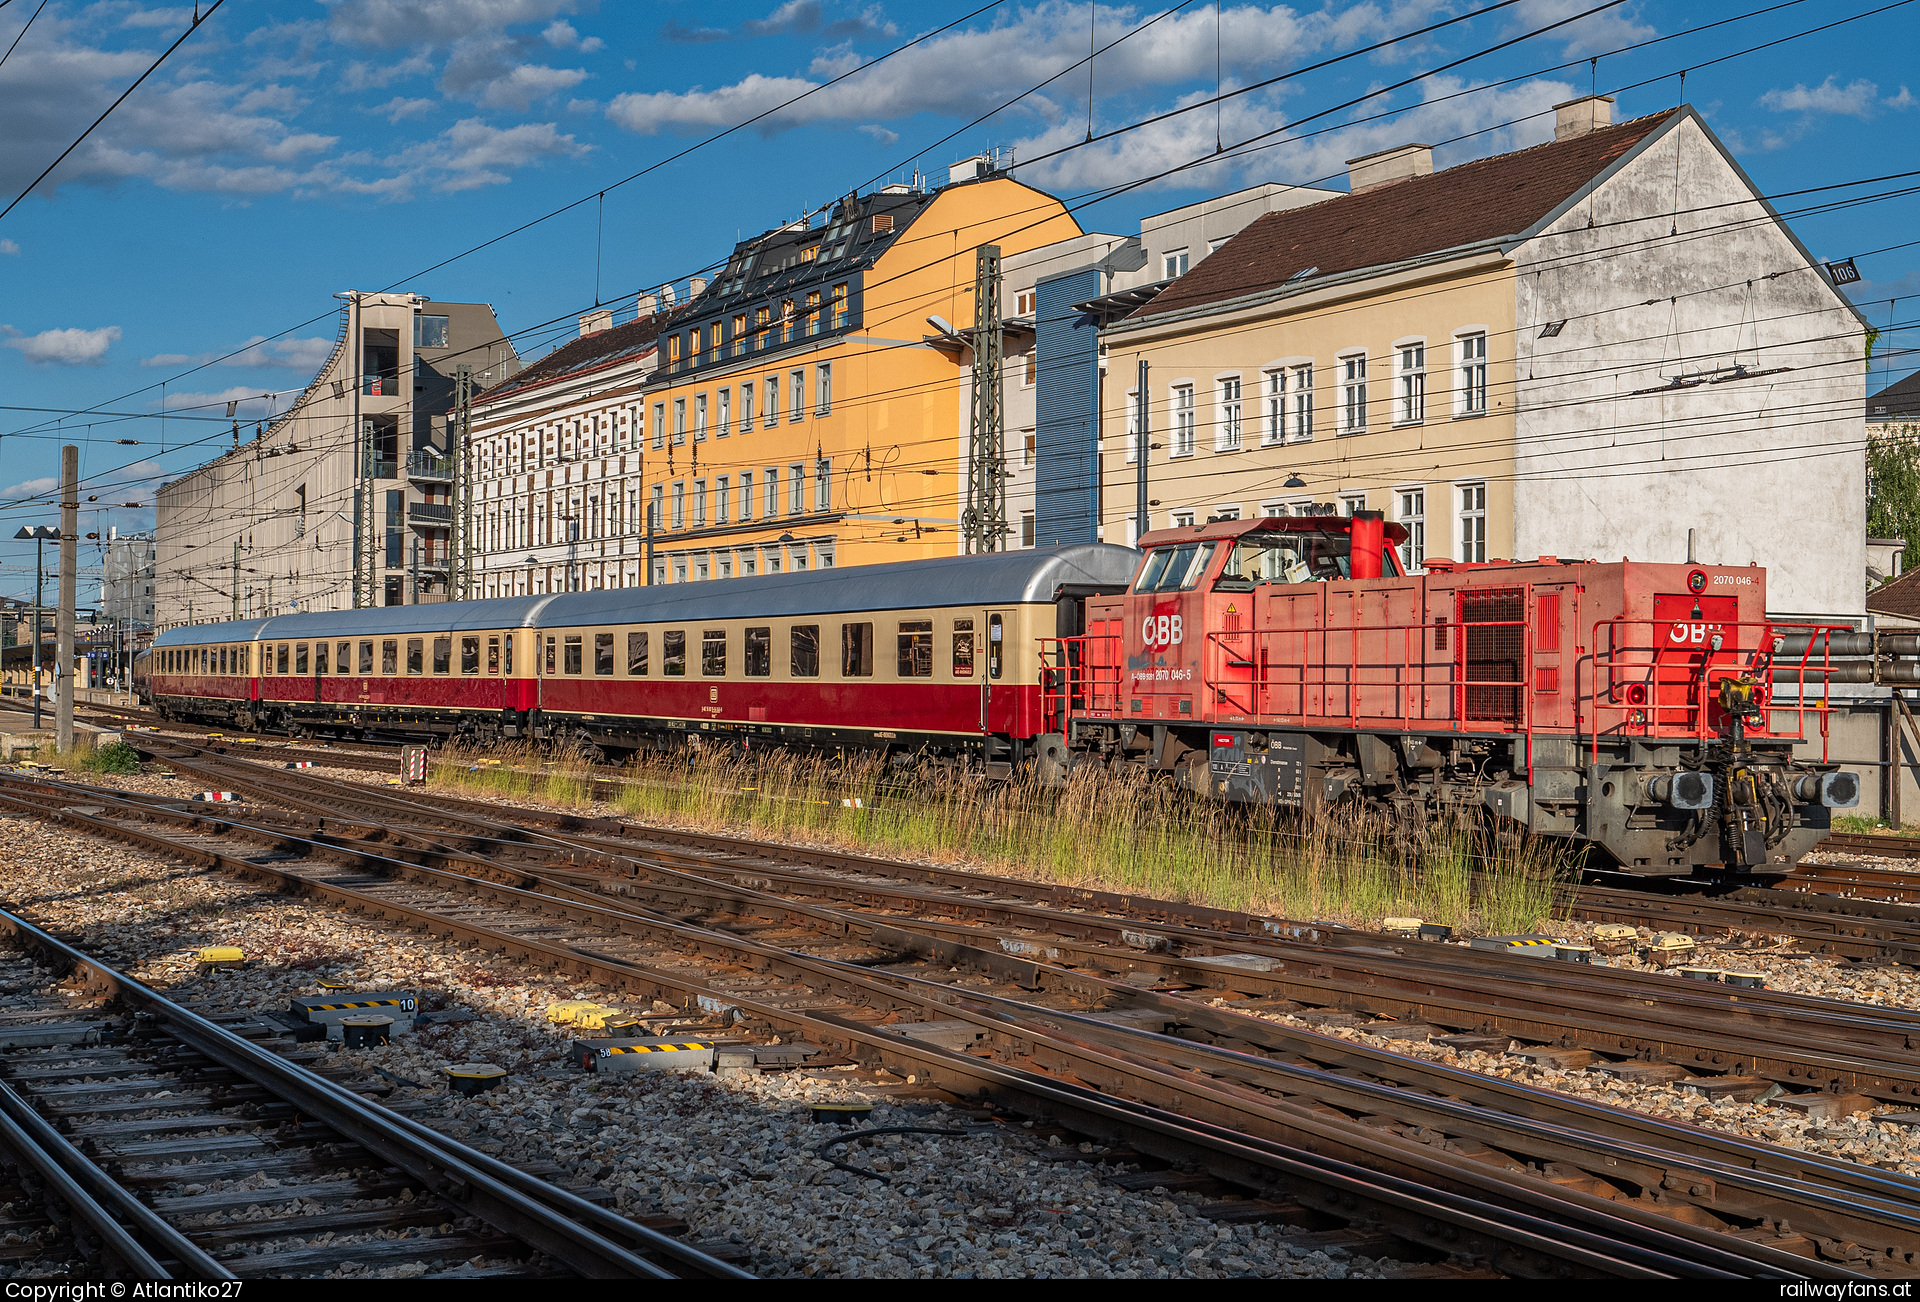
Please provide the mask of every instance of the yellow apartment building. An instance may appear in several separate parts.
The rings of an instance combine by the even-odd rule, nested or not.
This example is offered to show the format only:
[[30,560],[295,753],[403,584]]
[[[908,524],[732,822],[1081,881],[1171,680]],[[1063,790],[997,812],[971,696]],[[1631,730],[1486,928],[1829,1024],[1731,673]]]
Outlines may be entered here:
[[644,502],[638,519],[654,584],[948,555],[964,549],[959,527],[966,488],[970,352],[956,335],[973,327],[977,249],[992,244],[1009,256],[1082,234],[1062,202],[989,169],[982,159],[956,168],[949,184],[929,192],[897,185],[837,202],[819,226],[805,221],[741,242],[715,277],[693,284],[690,298],[661,329],[657,369],[645,395]]

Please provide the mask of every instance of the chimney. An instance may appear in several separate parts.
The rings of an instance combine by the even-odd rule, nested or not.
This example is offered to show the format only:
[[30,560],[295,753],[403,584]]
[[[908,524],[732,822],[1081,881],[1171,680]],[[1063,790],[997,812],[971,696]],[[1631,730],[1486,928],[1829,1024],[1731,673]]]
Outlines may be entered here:
[[1432,146],[1423,144],[1408,144],[1346,161],[1349,168],[1350,193],[1357,194],[1421,176],[1433,173]]
[[708,282],[706,278],[697,276],[689,278],[689,300],[696,298],[705,290]]
[[638,297],[636,306],[638,318],[643,318],[658,314],[658,300],[655,294],[643,294]]
[[612,311],[604,309],[581,315],[578,319],[579,333],[581,337],[610,329],[612,325]]
[[1560,141],[1587,134],[1599,128],[1612,125],[1613,98],[1605,96],[1589,96],[1575,99],[1556,105],[1555,141]]

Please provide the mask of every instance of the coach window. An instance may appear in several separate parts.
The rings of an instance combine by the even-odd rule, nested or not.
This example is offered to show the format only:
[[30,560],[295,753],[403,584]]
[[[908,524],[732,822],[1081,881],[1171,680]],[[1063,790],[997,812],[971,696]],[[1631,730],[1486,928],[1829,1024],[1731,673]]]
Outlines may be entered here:
[[363,641],[359,643],[358,664],[358,673],[363,676],[371,676],[374,671],[374,643],[370,641]]
[[759,677],[770,676],[771,627],[748,627],[745,631],[744,672],[746,676]]
[[873,627],[870,622],[842,624],[842,677],[866,677],[873,675],[872,633]]
[[432,672],[437,676],[451,673],[451,653],[452,649],[450,637],[435,637],[433,644]]
[[684,630],[668,630],[663,633],[662,649],[663,653],[663,675],[671,677],[686,677],[686,634]]
[[487,674],[496,676],[500,671],[500,637],[491,635],[488,639],[487,664]]
[[727,636],[724,629],[703,629],[702,646],[702,676],[724,676],[726,672]]
[[[325,642],[319,642],[314,645],[315,664],[314,671],[317,676],[326,676],[329,672],[329,644]],[[236,652],[236,664],[238,662]]]
[[309,672],[309,643],[300,643],[295,646],[295,654],[294,673],[303,676]]
[[613,676],[615,666],[614,637],[613,633],[595,633],[594,638],[594,672],[596,676]]
[[399,663],[399,642],[394,639],[384,639],[381,644],[381,674],[388,677],[397,676]]
[[215,669],[217,673],[224,675],[227,671],[227,648],[223,646],[216,649],[215,656]]
[[928,620],[900,621],[897,643],[897,675],[902,678],[932,676],[933,645],[932,622]]
[[819,673],[819,625],[795,625],[790,628],[790,674],[794,677],[817,677]]
[[952,675],[957,678],[971,678],[974,674],[974,627],[972,618],[959,618],[954,621],[952,656]]
[[510,634],[505,637],[502,665],[503,672],[508,675],[513,674],[513,636]]
[[478,674],[480,666],[480,641],[478,637],[463,637],[461,641],[461,674]]
[[643,631],[637,631],[628,633],[627,642],[628,676],[649,676],[649,634]]
[[583,642],[581,635],[566,635],[564,641],[563,672],[568,675],[579,675],[582,671]]
[[549,675],[556,673],[556,654],[557,640],[555,636],[549,635],[545,639],[544,674]]
[[418,638],[407,639],[407,647],[406,670],[409,675],[418,675],[423,672],[424,656],[424,639]]
[[289,671],[289,644],[278,644],[276,658],[276,674],[285,676]]
[[1004,637],[1003,616],[991,613],[988,617],[988,666],[990,679],[999,679],[1002,675],[1004,667]]

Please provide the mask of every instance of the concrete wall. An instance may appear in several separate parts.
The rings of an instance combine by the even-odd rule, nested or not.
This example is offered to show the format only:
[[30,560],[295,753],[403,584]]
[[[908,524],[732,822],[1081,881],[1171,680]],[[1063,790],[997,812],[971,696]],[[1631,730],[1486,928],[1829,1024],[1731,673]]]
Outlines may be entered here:
[[[1858,441],[1865,382],[1861,322],[1752,194],[1754,190],[1690,111],[1653,135],[1590,195],[1515,253],[1517,381],[1514,554],[1683,562],[1692,529],[1697,561],[1767,567],[1769,610],[1778,615],[1857,618],[1864,612],[1864,461]],[[1666,389],[1674,378],[1711,377],[1726,381]],[[1566,323],[1556,338],[1537,337],[1554,320]],[[1775,374],[1738,379],[1735,366]]]

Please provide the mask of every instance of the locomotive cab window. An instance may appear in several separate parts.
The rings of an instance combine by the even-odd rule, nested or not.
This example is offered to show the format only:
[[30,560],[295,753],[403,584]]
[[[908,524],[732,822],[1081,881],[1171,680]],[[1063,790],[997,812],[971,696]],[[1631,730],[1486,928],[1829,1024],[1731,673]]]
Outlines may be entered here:
[[424,662],[424,639],[418,638],[409,638],[407,642],[407,675],[418,675],[423,672]]
[[686,634],[684,630],[669,630],[663,633],[662,644],[663,676],[686,677]]
[[974,673],[973,661],[974,653],[974,624],[972,618],[957,618],[953,624],[952,675],[957,678],[971,678]]
[[433,674],[438,675],[448,674],[451,670],[451,637],[435,637],[433,645]]
[[747,677],[766,677],[770,675],[771,645],[771,627],[750,627],[745,630],[744,672]]
[[817,677],[819,673],[819,625],[794,625],[790,630],[790,675],[796,678],[806,678]]
[[583,644],[581,635],[566,635],[563,644],[563,672],[568,675],[579,675],[582,671],[582,658]]
[[642,631],[628,633],[627,640],[627,655],[628,665],[627,672],[629,676],[649,676],[649,633]]
[[702,676],[724,676],[726,672],[727,637],[724,629],[718,630],[703,630],[702,641]]
[[614,672],[615,657],[614,650],[614,635],[610,633],[595,633],[594,638],[594,672],[596,676],[611,676]]
[[870,622],[842,624],[842,665],[841,672],[843,677],[866,677],[873,675],[872,631],[873,627]]
[[1151,554],[1134,588],[1134,592],[1165,592],[1190,590],[1197,585],[1206,571],[1216,548],[1217,542],[1210,541],[1157,549]]
[[478,637],[462,637],[461,642],[461,674],[478,674],[480,658]]
[[933,646],[932,622],[928,620],[899,622],[897,644],[897,675],[902,678],[932,676]]

